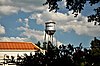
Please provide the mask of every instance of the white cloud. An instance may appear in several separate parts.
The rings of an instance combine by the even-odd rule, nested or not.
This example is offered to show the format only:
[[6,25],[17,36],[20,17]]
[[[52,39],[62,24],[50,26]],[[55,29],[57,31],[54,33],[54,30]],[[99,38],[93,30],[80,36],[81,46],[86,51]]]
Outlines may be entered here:
[[5,34],[5,30],[4,25],[3,27],[0,23],[0,34]]
[[44,24],[44,22],[51,20],[57,22],[58,26],[60,23],[65,24],[67,22],[69,22],[75,20],[77,18],[74,18],[74,16],[72,14],[69,16],[66,14],[61,13],[57,12],[58,13],[50,12],[47,10],[47,11],[42,12],[44,13],[36,13],[31,15],[30,18],[32,19],[36,19],[38,24]]
[[25,27],[29,28],[29,19],[27,18],[21,19],[23,18],[19,18],[18,20],[17,18],[17,22],[19,22],[23,24],[24,24]]
[[0,13],[6,15],[12,14],[13,13],[17,13],[18,10],[19,12],[19,8],[14,6],[10,6],[2,5],[4,6],[0,6]]
[[47,6],[43,6],[43,3],[45,3],[45,0],[0,0],[0,14],[8,15],[13,13],[17,13],[19,11],[29,12],[36,11],[34,12],[43,11],[47,8]]
[[78,22],[80,23],[76,22],[69,22],[71,23],[67,23],[65,27],[65,25],[61,27],[64,27],[61,29],[66,28],[64,30],[66,31],[73,30],[79,35],[86,35],[95,37],[96,36],[100,36],[100,29],[99,31],[100,26],[96,26],[91,23],[85,22]]
[[27,41],[27,38],[14,37],[0,37],[0,41],[5,42],[12,42],[10,41],[17,42],[22,42]]
[[99,36],[100,36],[100,29],[99,31],[100,26],[96,26],[98,25],[94,26],[93,23],[91,23],[87,22],[87,17],[85,17],[80,14],[79,13],[78,17],[75,18],[73,14],[70,14],[73,12],[69,12],[70,15],[65,14],[57,12],[57,13],[45,11],[42,13],[33,14],[29,17],[32,19],[36,19],[37,20],[37,24],[41,24],[44,25],[44,23],[50,20],[55,21],[56,22],[56,26],[57,28],[55,29],[60,30],[62,30],[66,32],[71,31],[69,30],[73,30],[79,35],[83,35],[94,36],[92,37],[96,36],[94,37]]
[[24,22],[27,24],[24,26],[29,27],[28,22],[29,24],[29,20],[30,19],[26,18],[25,17]]
[[24,32],[20,34],[22,35],[20,36],[25,36],[29,38],[33,37],[37,40],[39,41],[43,41],[43,35],[44,37],[43,31],[36,30],[32,29],[29,29],[25,27],[19,27],[16,29],[20,30],[24,30]]
[[28,25],[29,19],[27,18],[23,19],[19,18],[18,20],[22,22],[23,25],[25,21],[26,25],[27,26],[21,26],[17,28],[17,30],[22,31],[24,31],[19,35],[24,36],[25,36],[30,39],[31,38],[33,37],[34,38],[38,41],[42,41],[43,43],[43,39],[44,33],[45,32],[33,29],[29,29],[29,23]]
[[20,18],[16,21],[21,22],[22,22],[24,21]]
[[0,5],[4,5],[5,4],[6,5],[12,3],[12,1],[10,0],[0,0]]

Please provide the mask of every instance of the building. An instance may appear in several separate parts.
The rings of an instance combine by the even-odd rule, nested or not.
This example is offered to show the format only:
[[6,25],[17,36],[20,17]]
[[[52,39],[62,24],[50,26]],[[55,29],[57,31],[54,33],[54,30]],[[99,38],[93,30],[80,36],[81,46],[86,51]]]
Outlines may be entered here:
[[14,58],[15,59],[17,59],[17,55],[22,56],[26,53],[28,56],[31,52],[34,56],[35,52],[36,51],[41,50],[39,51],[43,52],[43,50],[33,43],[31,42],[0,42],[0,62],[3,62],[2,58],[3,59],[7,56],[9,56],[11,58],[12,55]]

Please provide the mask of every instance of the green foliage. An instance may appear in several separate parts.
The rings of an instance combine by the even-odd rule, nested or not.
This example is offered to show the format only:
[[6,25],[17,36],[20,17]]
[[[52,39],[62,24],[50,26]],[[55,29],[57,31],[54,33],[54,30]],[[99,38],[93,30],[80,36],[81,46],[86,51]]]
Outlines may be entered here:
[[92,39],[91,46],[91,54],[90,54],[92,57],[93,61],[92,61],[94,64],[94,66],[99,66],[100,64],[100,60],[99,62],[100,56],[100,40],[99,40],[95,37],[93,41]]

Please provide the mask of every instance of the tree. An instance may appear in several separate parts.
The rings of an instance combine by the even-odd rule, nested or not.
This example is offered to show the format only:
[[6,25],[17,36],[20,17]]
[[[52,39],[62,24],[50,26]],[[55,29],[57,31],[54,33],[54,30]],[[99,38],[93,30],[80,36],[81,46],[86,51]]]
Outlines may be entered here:
[[[92,6],[97,3],[100,3],[100,0],[71,0],[66,0],[66,9],[70,10],[68,11],[72,10],[74,12],[72,14],[76,15],[75,16],[76,18],[78,14],[81,13],[82,10],[84,10],[84,5],[85,5],[87,1],[89,1],[89,4]],[[55,10],[56,13],[58,9],[59,11],[59,7],[58,2],[64,1],[62,0],[46,0],[46,2],[42,5],[47,5],[47,3],[49,7],[49,11],[51,11]],[[96,21],[94,22],[96,22],[95,25],[98,21],[99,24],[97,25],[100,25],[100,6],[94,9],[95,13],[96,14],[94,14],[87,16],[88,18],[88,22]]]
[[42,49],[46,50],[47,48],[47,42],[43,42],[43,46]]
[[91,43],[91,53],[93,61],[92,61],[94,64],[94,66],[100,66],[100,40],[95,37],[94,38],[93,42],[92,40]]
[[41,46],[41,44],[39,40],[36,45],[39,47]]

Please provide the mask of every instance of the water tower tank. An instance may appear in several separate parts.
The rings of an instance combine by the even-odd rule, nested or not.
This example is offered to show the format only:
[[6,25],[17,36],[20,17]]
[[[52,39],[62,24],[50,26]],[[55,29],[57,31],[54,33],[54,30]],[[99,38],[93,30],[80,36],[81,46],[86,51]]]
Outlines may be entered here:
[[49,35],[53,35],[54,34],[56,30],[55,29],[55,22],[46,22],[45,25],[45,32]]

